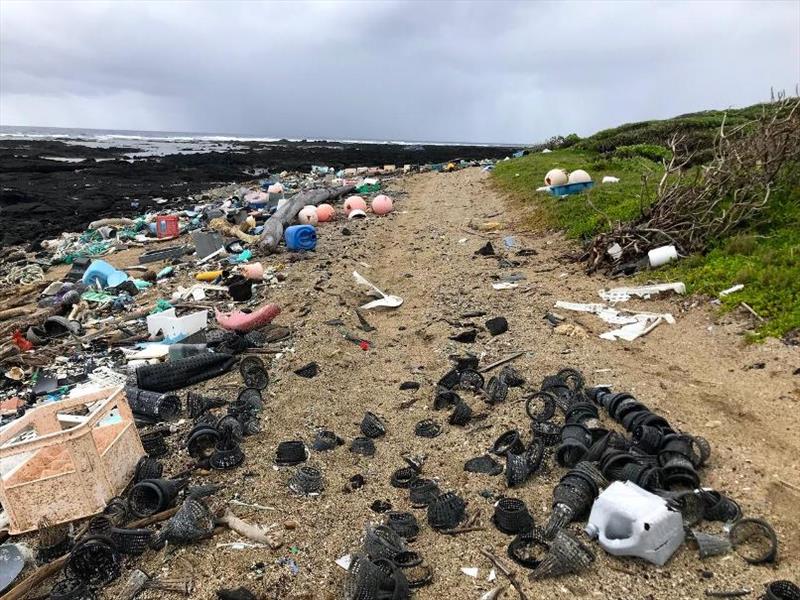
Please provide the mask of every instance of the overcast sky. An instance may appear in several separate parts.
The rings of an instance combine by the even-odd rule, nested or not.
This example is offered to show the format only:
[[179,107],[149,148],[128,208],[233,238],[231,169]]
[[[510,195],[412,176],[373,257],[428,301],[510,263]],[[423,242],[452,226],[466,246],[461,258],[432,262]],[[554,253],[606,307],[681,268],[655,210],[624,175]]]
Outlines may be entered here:
[[89,2],[0,0],[0,124],[233,133],[275,137],[491,142],[533,142],[574,131],[582,135],[622,123],[706,109],[745,105],[769,99],[770,88],[794,90],[800,79],[800,0],[733,2],[724,1],[624,2],[403,2],[301,3],[137,1]]

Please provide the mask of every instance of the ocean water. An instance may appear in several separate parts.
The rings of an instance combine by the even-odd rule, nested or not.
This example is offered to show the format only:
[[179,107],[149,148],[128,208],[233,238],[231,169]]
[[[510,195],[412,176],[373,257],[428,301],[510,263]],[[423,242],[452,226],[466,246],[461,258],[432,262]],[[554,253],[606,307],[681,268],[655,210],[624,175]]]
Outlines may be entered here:
[[[232,151],[245,148],[242,143],[278,143],[280,138],[254,137],[214,133],[137,131],[129,130],[103,130],[83,128],[56,128],[0,125],[0,140],[34,140],[59,141],[66,144],[97,148],[130,148],[131,152],[127,156],[132,159],[173,154],[188,154],[215,151]],[[358,140],[290,139],[289,142],[315,142],[327,144],[346,143],[373,144],[394,144],[411,146],[432,145],[450,146],[456,145],[482,146],[487,147],[491,144],[464,144],[433,142],[383,140]],[[63,157],[48,157],[55,161]]]

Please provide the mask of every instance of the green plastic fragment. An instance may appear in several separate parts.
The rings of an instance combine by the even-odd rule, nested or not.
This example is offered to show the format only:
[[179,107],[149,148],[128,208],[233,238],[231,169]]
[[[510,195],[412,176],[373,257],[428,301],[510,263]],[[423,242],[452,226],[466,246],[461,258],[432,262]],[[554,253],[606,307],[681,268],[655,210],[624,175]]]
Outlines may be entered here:
[[172,308],[172,306],[167,300],[159,299],[156,303],[156,305],[154,309],[150,311],[150,314],[156,314]]

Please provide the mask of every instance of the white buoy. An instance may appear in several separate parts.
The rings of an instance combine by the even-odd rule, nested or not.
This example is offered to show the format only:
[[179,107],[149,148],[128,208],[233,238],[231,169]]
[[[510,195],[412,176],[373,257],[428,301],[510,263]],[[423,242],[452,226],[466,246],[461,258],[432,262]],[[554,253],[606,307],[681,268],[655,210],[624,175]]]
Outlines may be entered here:
[[581,169],[577,169],[569,174],[568,183],[587,183],[592,181],[591,177],[586,171]]
[[567,183],[568,179],[567,172],[563,169],[551,169],[546,175],[544,181],[546,185],[550,186],[563,185]]

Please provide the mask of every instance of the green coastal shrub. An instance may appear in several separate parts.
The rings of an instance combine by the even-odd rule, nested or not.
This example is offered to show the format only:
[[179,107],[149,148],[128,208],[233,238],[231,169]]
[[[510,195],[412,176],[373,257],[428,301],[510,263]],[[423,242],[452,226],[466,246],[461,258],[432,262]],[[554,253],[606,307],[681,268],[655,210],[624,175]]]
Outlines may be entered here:
[[618,158],[632,158],[639,156],[646,158],[655,162],[661,162],[665,160],[669,160],[671,156],[670,150],[662,146],[654,144],[636,144],[617,147],[613,155]]

